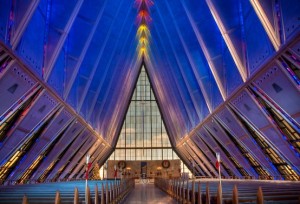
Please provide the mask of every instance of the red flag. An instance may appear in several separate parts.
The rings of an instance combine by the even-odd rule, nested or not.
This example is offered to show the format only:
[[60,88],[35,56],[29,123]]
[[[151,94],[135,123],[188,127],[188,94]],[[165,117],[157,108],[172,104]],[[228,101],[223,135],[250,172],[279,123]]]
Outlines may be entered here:
[[220,162],[218,161],[216,161],[216,168],[219,169],[220,167]]
[[88,179],[88,174],[91,167],[92,163],[88,163],[86,169],[86,173],[85,178]]
[[114,178],[117,178],[117,170],[115,168],[114,173]]
[[219,171],[220,169],[220,154],[218,151],[216,154],[217,161],[216,162],[216,167]]
[[115,163],[114,168],[114,177],[116,180],[117,176],[117,165]]

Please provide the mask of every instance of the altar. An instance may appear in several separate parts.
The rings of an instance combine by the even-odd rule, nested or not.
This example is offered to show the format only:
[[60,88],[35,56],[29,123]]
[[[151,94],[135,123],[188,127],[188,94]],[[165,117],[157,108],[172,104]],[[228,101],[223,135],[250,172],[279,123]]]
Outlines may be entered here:
[[138,160],[134,161],[114,160],[108,160],[107,165],[107,179],[118,178],[129,178],[127,177],[134,178],[149,178],[149,179],[157,177],[172,178],[179,178],[181,174],[181,164],[180,160],[152,160],[142,161]]

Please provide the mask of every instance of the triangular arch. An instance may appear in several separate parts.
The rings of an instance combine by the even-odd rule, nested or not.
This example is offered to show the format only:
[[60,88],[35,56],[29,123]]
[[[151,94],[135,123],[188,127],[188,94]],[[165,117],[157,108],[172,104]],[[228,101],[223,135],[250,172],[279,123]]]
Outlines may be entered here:
[[[123,125],[117,142],[115,150],[107,160],[140,160],[144,161],[155,160],[171,160],[180,159],[173,149],[165,125],[159,106],[147,72],[144,62],[141,66],[137,79],[135,87],[133,91],[131,99],[129,102],[127,113],[123,121]],[[182,162],[182,170],[187,172],[188,170]]]

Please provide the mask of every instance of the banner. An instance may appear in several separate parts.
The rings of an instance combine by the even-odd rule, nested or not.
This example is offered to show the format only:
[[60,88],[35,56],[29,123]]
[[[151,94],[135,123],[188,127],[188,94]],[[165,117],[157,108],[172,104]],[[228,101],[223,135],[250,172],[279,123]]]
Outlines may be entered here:
[[117,165],[114,165],[114,177],[116,180],[117,176]]
[[220,167],[220,153],[216,153],[217,160],[216,163],[216,167],[219,171]]
[[85,178],[87,181],[88,177],[89,171],[91,167],[92,163],[90,161],[90,155],[87,155],[86,162],[86,173]]

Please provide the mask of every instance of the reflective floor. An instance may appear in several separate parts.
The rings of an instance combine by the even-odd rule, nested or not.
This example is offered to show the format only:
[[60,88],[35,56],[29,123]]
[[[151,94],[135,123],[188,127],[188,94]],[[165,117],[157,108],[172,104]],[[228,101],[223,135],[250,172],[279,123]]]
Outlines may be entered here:
[[135,189],[129,194],[125,202],[123,203],[134,204],[175,204],[176,202],[175,200],[164,192],[159,189],[155,187],[153,183],[149,183],[147,184],[137,184],[135,185]]

